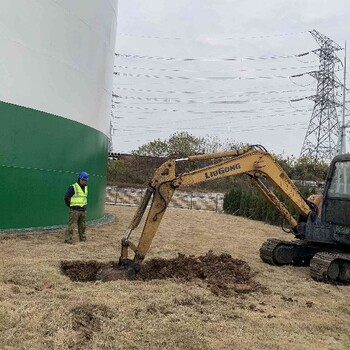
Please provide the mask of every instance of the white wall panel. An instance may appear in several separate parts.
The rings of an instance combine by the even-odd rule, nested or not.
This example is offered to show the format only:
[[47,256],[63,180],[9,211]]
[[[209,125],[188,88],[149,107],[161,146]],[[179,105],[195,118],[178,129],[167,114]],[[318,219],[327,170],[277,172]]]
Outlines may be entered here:
[[109,135],[109,124],[115,43],[117,20],[117,0],[0,0],[0,100],[40,110],[83,123]]

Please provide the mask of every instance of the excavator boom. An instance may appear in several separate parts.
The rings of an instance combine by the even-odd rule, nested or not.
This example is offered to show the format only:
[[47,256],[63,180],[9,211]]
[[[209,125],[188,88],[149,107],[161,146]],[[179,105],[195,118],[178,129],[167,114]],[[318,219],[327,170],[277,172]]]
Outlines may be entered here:
[[[187,158],[167,160],[155,172],[150,182],[142,201],[134,217],[122,242],[121,254],[119,260],[121,265],[134,267],[140,265],[146,256],[168,206],[176,189],[208,181],[214,181],[221,178],[245,174],[249,176],[256,187],[276,208],[289,224],[294,232],[297,232],[298,221],[289,213],[287,208],[270,189],[266,182],[274,186],[294,207],[303,219],[307,220],[308,215],[316,208],[312,203],[304,199],[295,185],[273,157],[262,146],[253,146],[232,151],[209,154],[194,155]],[[176,175],[176,164],[181,161],[195,162],[205,160],[218,160],[215,164],[209,165],[187,173]],[[130,240],[133,231],[138,226],[146,211],[150,200],[151,203],[139,241],[137,245]],[[134,253],[134,257],[130,260],[129,253],[130,248]]]

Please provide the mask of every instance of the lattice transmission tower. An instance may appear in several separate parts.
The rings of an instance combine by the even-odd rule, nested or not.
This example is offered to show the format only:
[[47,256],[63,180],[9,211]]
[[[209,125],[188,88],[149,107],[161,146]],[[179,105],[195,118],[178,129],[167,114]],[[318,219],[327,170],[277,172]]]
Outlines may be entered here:
[[343,49],[332,40],[324,35],[313,29],[310,33],[321,48],[311,51],[319,56],[319,70],[307,73],[317,80],[317,88],[316,95],[308,97],[315,103],[301,151],[300,156],[309,156],[316,160],[320,160],[328,162],[333,158],[337,150],[340,128],[336,108],[342,105],[336,99],[336,90],[341,84],[335,74],[335,65],[338,63],[342,64],[335,52]]

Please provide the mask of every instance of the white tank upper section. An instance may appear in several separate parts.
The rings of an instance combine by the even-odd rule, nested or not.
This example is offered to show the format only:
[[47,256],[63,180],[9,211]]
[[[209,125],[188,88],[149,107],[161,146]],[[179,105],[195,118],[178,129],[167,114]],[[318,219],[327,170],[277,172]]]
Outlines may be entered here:
[[50,113],[79,122],[94,128],[108,135],[110,115],[117,19],[117,0],[0,0],[0,100]]

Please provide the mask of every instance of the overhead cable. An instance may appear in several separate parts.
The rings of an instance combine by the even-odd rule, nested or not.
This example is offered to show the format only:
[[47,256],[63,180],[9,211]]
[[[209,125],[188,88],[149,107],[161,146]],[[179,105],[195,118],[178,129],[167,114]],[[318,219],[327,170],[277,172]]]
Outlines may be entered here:
[[220,58],[184,58],[176,57],[154,56],[139,55],[124,53],[115,53],[116,58],[128,58],[137,59],[156,60],[171,61],[186,62],[195,61],[208,62],[212,62],[235,61],[244,61],[267,60],[271,60],[291,58],[295,58],[295,55],[282,55],[260,56],[234,57]]
[[[225,37],[219,37],[220,40],[238,40],[255,39],[272,38],[288,36],[292,36],[309,33],[307,32],[309,31],[304,31],[300,32],[296,32],[284,33],[277,34],[261,35],[247,36]],[[181,41],[179,40],[190,41],[201,41],[202,39],[200,38],[194,39],[182,37],[162,36],[141,35],[137,34],[129,33],[117,33],[118,36],[123,36],[140,38],[151,39],[172,40]]]
[[[254,126],[246,128],[241,126],[237,126],[232,123],[228,122],[223,124],[217,125],[217,124],[214,126],[216,135],[220,133],[220,131],[227,133],[228,131],[228,125],[230,131],[248,132],[265,130],[266,131],[294,130],[302,130],[306,129],[307,125],[307,121],[305,122],[296,122],[284,124],[276,124],[261,126]],[[140,129],[135,129],[139,132],[133,132],[132,130],[122,129],[117,130],[123,133],[124,136],[132,136],[143,135],[147,132],[149,128],[145,128],[145,130],[140,131]],[[169,132],[168,130],[160,128],[160,129],[156,126],[152,126],[152,131],[161,132]],[[190,127],[183,126],[176,129],[179,131],[187,131]],[[219,126],[219,129],[215,128],[215,126]],[[296,128],[292,128],[293,125]],[[210,130],[214,131],[213,129]]]
[[[130,91],[134,92],[151,93],[157,94],[160,93],[173,94],[196,95],[201,95],[219,93],[225,92],[230,93],[230,95],[218,96],[213,96],[205,97],[206,99],[213,98],[223,98],[227,97],[229,98],[234,96],[232,95],[241,96],[250,95],[254,95],[259,94],[257,95],[274,94],[278,94],[300,92],[305,92],[312,91],[309,89],[293,89],[285,90],[286,86],[284,85],[279,85],[274,87],[279,90],[263,90],[267,88],[266,86],[256,87],[257,90],[250,90],[244,91],[243,89],[238,91],[231,90],[225,89],[207,91],[205,90],[198,91],[162,90],[156,90],[136,88],[125,87],[117,86],[114,87],[114,90]],[[271,86],[268,87],[271,88]]]
[[[270,109],[267,111],[272,112],[267,115],[257,114],[253,116],[251,114],[249,117],[249,121],[253,121],[254,124],[257,121],[263,119],[265,120],[278,117],[278,118],[285,117],[289,119],[294,116],[299,117],[305,115],[309,115],[309,113],[313,109],[306,109],[302,111],[297,111],[299,112],[293,111],[291,112],[290,110],[280,111],[273,113],[273,110]],[[198,122],[202,125],[207,125],[206,122],[209,121],[213,121],[213,115],[207,115],[203,116],[198,116],[192,117],[187,121],[194,122]],[[166,119],[166,121],[158,121],[157,126],[162,126],[168,127],[175,124],[178,126],[179,121],[171,119],[172,120]],[[247,116],[245,115],[243,116],[235,116],[233,120],[235,124],[242,122],[247,124]],[[133,128],[138,128],[139,124],[132,126],[129,127]],[[147,119],[147,115],[146,117],[138,118],[143,120]],[[125,119],[123,116],[114,119]],[[308,121],[308,118],[305,120]],[[217,123],[217,119],[215,122]]]
[[182,80],[194,82],[199,82],[208,81],[219,80],[223,81],[232,80],[252,80],[263,79],[267,80],[274,79],[287,79],[291,77],[287,75],[281,75],[259,76],[253,77],[227,76],[223,77],[217,76],[213,76],[201,78],[196,77],[174,76],[165,76],[145,74],[137,74],[117,72],[114,72],[115,75],[123,77],[142,78],[160,79],[175,80]]
[[131,106],[120,104],[117,105],[119,111],[120,108],[125,109],[129,109],[137,111],[140,113],[139,111],[143,111],[148,113],[159,112],[186,113],[201,114],[218,114],[241,113],[253,113],[258,112],[261,110],[265,110],[267,109],[276,111],[279,110],[284,110],[281,107],[273,109],[270,107],[262,107],[251,109],[229,110],[213,110],[209,111],[189,110],[175,109],[166,108],[162,109],[158,108],[142,107]]
[[[116,65],[115,68],[122,69],[136,70],[151,71],[156,71],[176,73],[186,72],[187,73],[202,73],[207,72],[204,70],[200,70],[178,69],[171,69],[155,67],[149,68],[144,67],[128,66],[120,65]],[[257,72],[264,71],[275,71],[286,70],[307,69],[318,68],[317,64],[312,66],[302,66],[304,67],[297,66],[270,68],[262,68],[240,69],[233,69],[235,70],[230,69],[230,72],[244,72],[259,71]],[[223,71],[215,70],[216,73],[228,73],[228,70]]]
[[172,104],[176,103],[193,104],[232,104],[255,103],[273,103],[277,102],[282,103],[288,103],[288,101],[294,101],[302,99],[304,97],[297,96],[289,97],[283,99],[279,97],[265,99],[246,99],[230,100],[226,99],[222,101],[222,100],[207,101],[208,99],[204,100],[171,98],[142,97],[135,96],[131,96],[117,95],[113,94],[112,97],[120,100],[124,100],[141,101],[148,101],[144,103],[151,104]]

